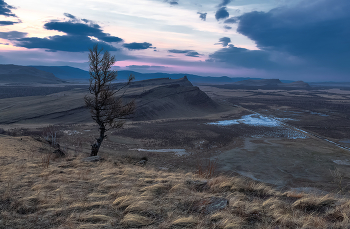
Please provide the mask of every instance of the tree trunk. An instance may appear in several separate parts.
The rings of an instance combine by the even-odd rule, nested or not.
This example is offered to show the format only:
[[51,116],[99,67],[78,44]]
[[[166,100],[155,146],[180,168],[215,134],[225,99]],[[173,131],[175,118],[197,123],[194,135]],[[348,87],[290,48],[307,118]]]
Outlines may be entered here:
[[96,138],[97,142],[90,146],[93,148],[91,148],[91,152],[90,156],[97,156],[98,152],[103,141],[106,136],[105,133],[106,130],[104,126],[101,126],[100,129],[100,135],[98,139],[97,140]]

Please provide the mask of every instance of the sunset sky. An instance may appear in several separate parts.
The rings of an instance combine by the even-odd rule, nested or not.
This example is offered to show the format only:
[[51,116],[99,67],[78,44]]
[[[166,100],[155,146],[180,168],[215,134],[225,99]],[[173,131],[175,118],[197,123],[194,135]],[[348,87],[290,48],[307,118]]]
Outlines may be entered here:
[[344,0],[130,0],[73,0],[48,1],[36,0],[0,0],[0,64],[63,66],[70,66],[87,69],[88,50],[97,43],[116,56],[115,69],[148,72],[188,73],[206,76],[254,77],[312,81],[350,81],[350,0]]

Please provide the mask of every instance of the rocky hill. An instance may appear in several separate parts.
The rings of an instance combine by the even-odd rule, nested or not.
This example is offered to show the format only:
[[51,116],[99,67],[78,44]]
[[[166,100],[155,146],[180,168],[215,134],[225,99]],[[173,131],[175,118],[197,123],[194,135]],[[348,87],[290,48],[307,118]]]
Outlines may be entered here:
[[137,82],[136,86],[142,87],[145,85],[152,83],[157,83],[157,86],[145,91],[140,94],[129,96],[129,98],[136,98],[137,108],[134,119],[137,120],[147,120],[161,118],[172,118],[192,116],[202,116],[211,113],[220,111],[221,109],[217,103],[216,103],[202,91],[197,87],[193,86],[190,81],[189,82],[186,76],[177,80],[166,79],[148,80]]
[[63,83],[64,81],[58,78],[52,73],[46,72],[33,67],[14,65],[11,64],[5,65],[0,64],[0,83],[13,84],[33,84],[37,83],[44,84],[54,84]]

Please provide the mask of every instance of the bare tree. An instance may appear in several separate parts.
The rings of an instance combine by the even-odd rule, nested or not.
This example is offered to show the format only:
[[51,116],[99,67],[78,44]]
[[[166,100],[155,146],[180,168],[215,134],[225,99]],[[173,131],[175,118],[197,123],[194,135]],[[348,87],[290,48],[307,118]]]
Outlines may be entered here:
[[124,125],[125,121],[135,110],[135,101],[124,102],[123,97],[125,92],[118,96],[115,95],[127,86],[134,80],[134,76],[130,75],[127,83],[123,86],[116,90],[111,83],[117,76],[117,71],[111,70],[112,65],[115,63],[115,56],[111,56],[107,50],[103,53],[103,48],[99,49],[97,44],[91,49],[89,49],[89,65],[90,83],[89,90],[91,95],[85,96],[85,104],[90,110],[93,119],[99,126],[99,138],[96,138],[96,143],[92,144],[91,156],[96,156],[105,137],[106,137],[105,133],[110,129],[115,128],[120,128]]

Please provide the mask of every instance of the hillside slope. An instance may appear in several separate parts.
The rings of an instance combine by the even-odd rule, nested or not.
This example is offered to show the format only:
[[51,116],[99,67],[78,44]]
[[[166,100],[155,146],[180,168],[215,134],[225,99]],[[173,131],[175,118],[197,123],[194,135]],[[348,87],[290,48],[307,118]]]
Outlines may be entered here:
[[40,70],[52,73],[58,78],[65,80],[76,79],[81,79],[88,80],[89,78],[89,72],[81,69],[68,66],[30,66]]
[[185,77],[170,84],[153,88],[135,96],[130,96],[130,98],[135,98],[138,106],[135,115],[135,120],[148,120],[160,118],[168,118],[204,116],[204,115],[222,110],[217,103],[216,103],[202,91],[198,87],[194,87]]
[[33,67],[14,65],[10,64],[6,65],[0,64],[0,83],[15,84],[32,84],[36,83],[45,84],[54,84],[63,83],[64,81],[56,77],[53,73],[47,72],[37,69]]
[[[125,92],[125,99],[135,99],[137,108],[136,112],[134,116],[134,120],[150,120],[168,118],[193,117],[202,116],[212,113],[222,111],[222,108],[213,101],[202,91],[198,87],[192,86],[191,82],[186,78],[176,80],[168,79],[162,79],[139,81],[132,84]],[[2,114],[0,117],[0,124],[6,124],[22,122],[37,123],[53,123],[57,124],[70,123],[81,123],[92,122],[89,111],[84,107],[84,96],[89,93],[87,88],[74,88],[67,91],[62,91],[58,93],[42,96],[19,97],[4,99],[0,99],[0,109]],[[117,89],[123,84],[114,84]],[[119,92],[120,96],[125,91],[123,90]]]
[[78,228],[82,229],[105,228],[118,229],[131,228],[162,229],[185,228],[208,229],[220,228],[224,229],[235,228],[253,229],[258,228],[284,228],[288,229],[307,228],[349,228],[350,202],[348,198],[340,198],[333,195],[320,196],[298,192],[283,192],[261,183],[254,182],[237,177],[218,176],[208,177],[201,173],[181,171],[169,172],[147,164],[143,167],[131,163],[121,157],[111,157],[99,162],[85,162],[81,159],[87,154],[86,152],[70,153],[64,158],[53,158],[53,149],[46,143],[27,136],[13,137],[0,135],[0,171],[1,175],[0,196],[1,217],[0,228]]

